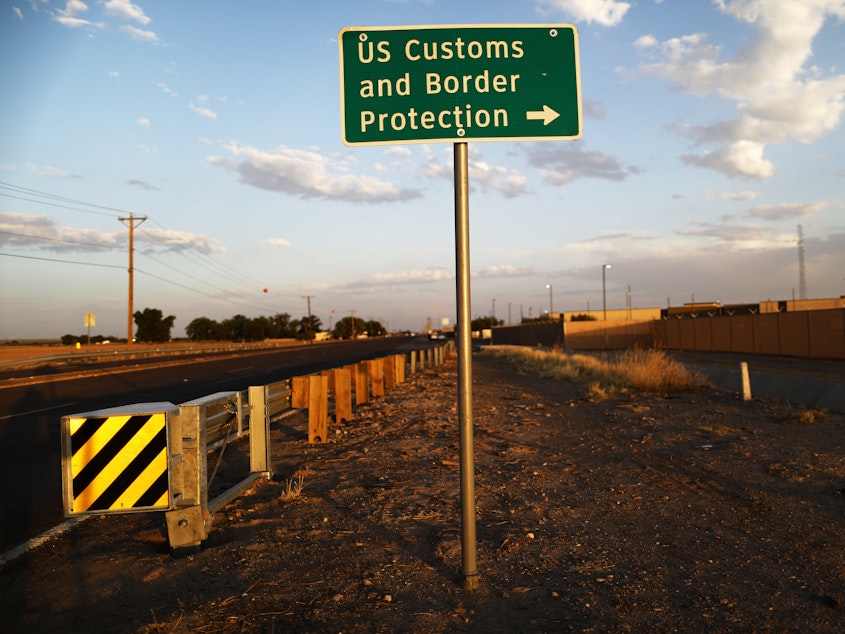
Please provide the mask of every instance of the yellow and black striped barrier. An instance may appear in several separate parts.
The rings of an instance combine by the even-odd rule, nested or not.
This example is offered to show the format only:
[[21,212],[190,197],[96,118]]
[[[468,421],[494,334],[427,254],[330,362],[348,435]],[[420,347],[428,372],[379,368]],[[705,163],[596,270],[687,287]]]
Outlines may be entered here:
[[141,404],[62,417],[62,447],[64,511],[66,516],[81,514],[157,510],[166,510],[174,507],[170,492],[170,475],[168,455],[169,417],[178,411],[178,407],[169,402]]

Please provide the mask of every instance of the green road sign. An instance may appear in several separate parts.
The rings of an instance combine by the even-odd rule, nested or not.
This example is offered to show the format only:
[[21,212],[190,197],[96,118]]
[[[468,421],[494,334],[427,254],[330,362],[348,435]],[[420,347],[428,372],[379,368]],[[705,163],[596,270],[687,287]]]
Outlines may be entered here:
[[580,138],[582,128],[577,30],[573,25],[468,25],[401,27],[346,27],[339,32],[342,140],[346,145],[382,145],[403,143],[563,139]]

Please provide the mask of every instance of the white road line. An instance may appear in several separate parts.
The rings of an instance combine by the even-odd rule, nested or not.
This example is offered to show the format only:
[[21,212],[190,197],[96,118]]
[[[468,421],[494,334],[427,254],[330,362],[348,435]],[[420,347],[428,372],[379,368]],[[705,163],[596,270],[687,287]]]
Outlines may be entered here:
[[47,408],[32,410],[24,412],[18,412],[4,416],[0,416],[0,420],[6,420],[18,417],[26,416],[34,414],[53,410],[58,409],[67,408],[72,405],[76,405],[76,401],[63,404]]

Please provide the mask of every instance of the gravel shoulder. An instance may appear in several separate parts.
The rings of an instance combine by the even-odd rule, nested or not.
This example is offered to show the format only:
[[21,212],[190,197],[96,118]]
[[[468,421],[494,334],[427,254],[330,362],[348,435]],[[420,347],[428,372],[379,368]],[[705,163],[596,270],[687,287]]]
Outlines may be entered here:
[[[214,529],[201,552],[177,560],[168,554],[161,513],[92,517],[56,539],[0,568],[0,618],[8,632],[625,632],[839,632],[845,615],[845,417],[763,399],[742,402],[735,394],[709,389],[675,395],[627,395],[592,401],[572,386],[522,375],[485,351],[473,356],[479,590],[469,592],[460,587],[461,550],[455,360],[415,375],[375,402],[356,409],[356,420],[333,426],[329,443],[307,445],[304,414],[293,415],[272,425],[274,479],[259,483],[215,516]],[[244,475],[245,457],[240,443],[228,448],[212,488],[221,490]],[[285,500],[288,484],[302,478],[302,494]]]

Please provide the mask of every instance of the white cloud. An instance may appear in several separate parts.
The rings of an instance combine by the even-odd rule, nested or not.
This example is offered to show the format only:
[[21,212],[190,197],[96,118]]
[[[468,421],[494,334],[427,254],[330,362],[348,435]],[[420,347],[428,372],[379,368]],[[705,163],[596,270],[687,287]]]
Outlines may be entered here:
[[[127,231],[120,229],[110,233],[92,229],[80,229],[59,225],[49,216],[18,213],[0,212],[0,246],[33,247],[56,252],[98,252],[104,248],[125,248]],[[160,252],[178,252],[188,250],[193,250],[205,253],[216,253],[225,251],[219,240],[213,237],[163,229],[147,228],[136,231],[137,243],[146,245],[145,250]]]
[[[481,153],[477,148],[471,147],[468,162],[469,179],[471,187],[477,187],[483,191],[494,191],[500,193],[507,198],[512,198],[526,193],[527,178],[518,171],[501,166],[496,166],[482,160]],[[442,157],[434,154],[429,154],[429,158],[423,166],[423,171],[428,178],[454,180],[454,165],[452,149],[443,149]]]
[[705,195],[708,199],[715,200],[747,201],[755,199],[760,195],[756,192],[751,191],[731,192],[708,191]]
[[118,246],[118,232],[106,233],[88,229],[78,229],[59,226],[49,216],[18,213],[8,213],[0,212],[0,246],[9,247],[37,248],[55,252],[88,252]]
[[162,82],[160,82],[155,85],[165,93],[173,97],[178,97],[177,93]]
[[630,2],[621,2],[617,0],[538,0],[538,9],[543,13],[549,13],[541,7],[548,7],[552,11],[560,11],[570,16],[576,21],[595,22],[604,26],[614,26],[620,23],[631,6]]
[[395,157],[399,159],[411,159],[412,153],[410,149],[404,146],[398,145],[393,145],[386,148],[383,153],[387,156]]
[[281,146],[270,152],[232,142],[224,147],[233,157],[208,157],[208,163],[236,172],[244,183],[266,190],[281,192],[305,198],[321,198],[353,202],[374,203],[402,201],[421,197],[421,191],[399,188],[387,181],[375,177],[348,173],[349,165],[341,159],[327,157],[315,149],[301,150]]
[[143,25],[150,23],[151,19],[147,16],[141,8],[128,0],[110,0],[104,4],[106,11],[118,18],[122,19],[135,21]]
[[827,202],[821,201],[811,203],[782,203],[775,205],[753,207],[746,212],[750,215],[765,220],[783,220],[787,218],[804,217],[809,217],[826,210],[829,206]]
[[288,240],[280,238],[270,238],[263,241],[264,244],[275,247],[287,249],[292,247],[292,243]]
[[217,113],[211,109],[191,102],[188,107],[193,111],[201,116],[209,118],[215,120],[217,119]]
[[148,128],[152,125],[149,119],[145,117],[139,117],[136,121],[137,125],[141,127]]
[[88,5],[80,0],[68,0],[64,9],[59,9],[51,15],[53,20],[65,26],[72,28],[87,26],[104,26],[101,24],[95,24],[88,20],[77,16],[88,11]]
[[692,154],[685,154],[681,158],[685,164],[713,169],[732,177],[740,177],[759,180],[764,180],[773,177],[776,171],[773,163],[763,158],[764,145],[753,141],[741,140],[730,145],[722,147],[717,150],[698,155]]
[[731,176],[764,179],[774,176],[775,166],[764,157],[765,145],[772,143],[783,143],[791,140],[808,143],[822,137],[838,125],[845,110],[845,74],[823,77],[819,68],[806,66],[812,54],[812,42],[830,17],[845,18],[845,0],[748,0],[738,1],[716,0],[716,6],[723,12],[754,27],[757,33],[747,47],[738,51],[730,59],[723,59],[721,46],[709,43],[707,34],[699,33],[672,38],[661,43],[651,35],[642,36],[634,43],[644,57],[641,72],[669,81],[686,92],[701,96],[712,94],[736,103],[737,116],[733,119],[690,128],[689,133],[699,145],[716,145],[716,150],[683,157],[685,162],[717,170]]
[[83,13],[87,11],[89,7],[86,3],[80,0],[67,0],[65,7],[65,9],[60,11],[65,16],[72,17],[79,13]]
[[545,181],[554,185],[564,185],[580,178],[598,178],[616,181],[621,181],[640,172],[639,168],[623,166],[612,156],[598,152],[585,150],[582,143],[569,141],[558,143],[534,143],[526,145],[525,151],[530,164],[536,167]]
[[66,177],[70,178],[74,176],[65,170],[57,167],[46,165],[27,164],[27,167],[37,173],[38,175],[50,177],[55,176]]
[[769,236],[774,233],[772,229],[767,229],[755,224],[728,224],[694,223],[695,228],[687,229],[680,229],[676,231],[677,235],[692,237],[703,237],[714,238],[722,242],[731,243],[731,248],[767,248],[771,246]]
[[22,11],[17,7],[12,7],[12,10],[15,14],[18,19],[23,20],[24,18]]
[[154,32],[140,29],[130,25],[124,25],[120,28],[122,30],[130,35],[133,39],[155,43],[158,42],[158,37]]
[[478,271],[470,273],[472,277],[483,278],[505,278],[520,277],[536,275],[538,272],[534,269],[523,267],[516,267],[509,265],[487,266]]
[[179,252],[191,250],[206,254],[226,252],[225,248],[217,238],[180,231],[145,227],[136,231],[136,239],[147,246],[146,251],[167,252]]
[[363,282],[356,283],[355,285],[378,286],[387,286],[399,284],[427,284],[427,283],[452,280],[455,276],[454,272],[441,268],[433,267],[427,269],[385,273],[376,274],[367,280]]

